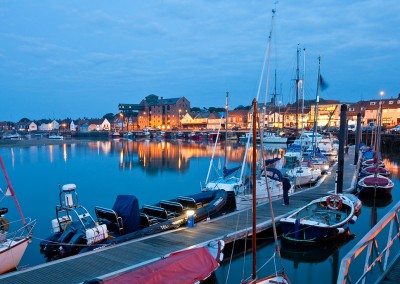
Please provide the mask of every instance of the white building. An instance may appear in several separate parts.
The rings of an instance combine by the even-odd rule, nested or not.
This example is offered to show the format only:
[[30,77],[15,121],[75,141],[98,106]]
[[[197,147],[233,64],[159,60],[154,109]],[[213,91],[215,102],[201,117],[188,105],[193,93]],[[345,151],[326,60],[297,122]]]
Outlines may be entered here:
[[32,122],[29,124],[28,131],[37,131],[38,129],[37,124],[34,122]]

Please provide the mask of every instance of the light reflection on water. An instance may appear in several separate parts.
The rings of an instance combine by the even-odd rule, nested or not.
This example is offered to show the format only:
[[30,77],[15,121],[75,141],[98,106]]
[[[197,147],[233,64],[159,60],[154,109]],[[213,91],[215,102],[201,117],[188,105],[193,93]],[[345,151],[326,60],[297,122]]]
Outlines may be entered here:
[[[93,208],[97,205],[111,208],[118,194],[133,194],[137,196],[140,204],[152,204],[161,199],[173,198],[179,195],[197,193],[200,189],[200,185],[206,178],[214,145],[205,143],[194,143],[178,141],[143,141],[109,140],[47,146],[34,146],[22,148],[0,148],[0,152],[5,162],[12,183],[25,215],[38,219],[34,234],[34,238],[20,265],[36,265],[44,262],[43,256],[39,254],[39,241],[50,234],[50,222],[55,216],[55,206],[58,202],[59,184],[76,183],[80,202],[94,215]],[[399,200],[399,174],[398,165],[400,157],[384,155],[386,165],[392,172],[392,178],[395,183],[392,202],[375,209],[364,205],[358,222],[350,228],[356,238],[340,245],[305,251],[299,253],[290,249],[283,250],[283,264],[293,283],[319,283],[323,274],[325,281],[333,284],[337,267],[332,265],[341,259],[371,227],[371,216],[375,215],[378,220]],[[242,251],[231,263],[225,261],[216,273],[219,283],[225,283],[229,274],[228,283],[240,281],[244,270],[247,277],[251,271],[251,253],[244,255]],[[232,167],[241,163],[245,149],[244,145],[232,143],[227,147],[227,163]],[[257,258],[259,263],[263,263],[265,259],[270,258],[273,251],[272,244],[267,244],[259,248]],[[214,170],[223,165],[224,149],[223,145],[218,144],[215,150]],[[282,157],[286,149],[269,147],[267,158]],[[260,277],[270,275],[273,267],[269,264],[258,273]],[[9,218],[17,218],[17,213],[10,209]],[[247,156],[247,162],[251,163],[252,157]],[[11,202],[8,208],[14,208]],[[4,189],[2,179],[0,185]]]

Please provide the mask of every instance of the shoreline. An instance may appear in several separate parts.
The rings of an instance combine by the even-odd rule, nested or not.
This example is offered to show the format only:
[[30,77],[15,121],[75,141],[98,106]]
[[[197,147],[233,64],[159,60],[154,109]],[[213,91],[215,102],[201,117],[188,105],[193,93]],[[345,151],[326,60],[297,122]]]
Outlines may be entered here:
[[44,139],[32,140],[6,140],[2,139],[1,141],[0,139],[0,147],[20,147],[41,146],[56,145],[69,144],[73,144],[87,142],[90,140],[71,139],[59,140]]

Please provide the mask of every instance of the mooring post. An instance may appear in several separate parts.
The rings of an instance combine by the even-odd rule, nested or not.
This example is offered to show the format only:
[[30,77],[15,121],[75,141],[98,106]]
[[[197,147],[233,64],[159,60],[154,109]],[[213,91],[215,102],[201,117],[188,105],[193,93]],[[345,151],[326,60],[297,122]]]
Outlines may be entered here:
[[356,133],[355,138],[355,150],[354,165],[358,165],[357,164],[359,157],[360,144],[361,122],[361,115],[360,111],[357,115]]
[[347,125],[346,116],[347,107],[346,103],[341,105],[340,120],[339,142],[338,164],[337,177],[337,193],[342,193],[343,191],[343,181],[344,159],[344,147],[347,145],[344,145],[346,141],[345,140],[345,135],[347,134],[346,123]]

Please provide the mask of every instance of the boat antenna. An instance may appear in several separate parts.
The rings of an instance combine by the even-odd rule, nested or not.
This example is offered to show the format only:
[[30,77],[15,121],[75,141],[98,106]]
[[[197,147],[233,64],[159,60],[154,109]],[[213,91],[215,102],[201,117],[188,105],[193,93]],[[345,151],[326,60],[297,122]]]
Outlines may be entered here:
[[225,107],[226,111],[225,124],[225,138],[224,161],[224,169],[226,169],[227,165],[227,144],[228,138],[227,140],[228,130],[228,100],[229,92],[226,92],[226,103]]
[[14,190],[11,183],[9,178],[3,161],[2,156],[0,156],[0,164],[4,174],[5,179],[6,179],[8,185],[7,192],[8,190],[11,194],[13,198],[19,213],[21,217],[22,223],[25,225],[27,225],[27,223],[22,212],[22,210],[20,206]]

